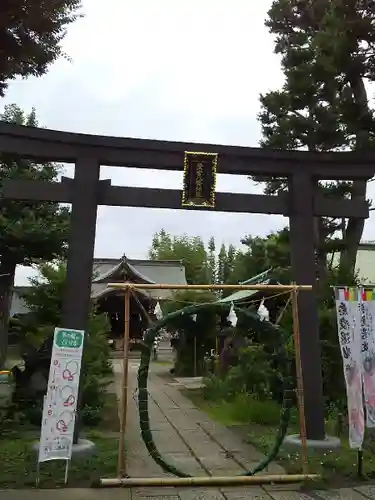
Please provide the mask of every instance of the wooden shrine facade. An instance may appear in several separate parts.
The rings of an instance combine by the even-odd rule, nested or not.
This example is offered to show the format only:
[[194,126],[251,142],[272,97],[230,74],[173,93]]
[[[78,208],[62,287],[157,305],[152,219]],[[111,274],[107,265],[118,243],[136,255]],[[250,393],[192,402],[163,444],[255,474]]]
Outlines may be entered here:
[[[178,190],[111,186],[110,180],[99,180],[100,166],[134,167],[164,170],[183,170],[186,150],[217,154],[217,174],[277,176],[288,178],[289,192],[282,196],[272,196],[248,194],[216,193],[214,208],[199,207],[203,209],[224,212],[237,212],[279,214],[289,217],[291,244],[291,256],[294,278],[298,284],[316,285],[314,237],[314,216],[368,218],[368,204],[360,200],[335,200],[323,197],[315,191],[318,179],[363,180],[371,178],[375,172],[375,153],[342,152],[338,153],[320,153],[281,151],[253,148],[131,139],[71,133],[0,123],[0,153],[13,154],[36,161],[55,161],[75,164],[75,179],[62,178],[61,183],[48,183],[33,181],[11,180],[5,182],[2,188],[2,196],[9,199],[58,201],[72,204],[67,275],[63,313],[63,326],[69,328],[86,329],[90,303],[91,277],[98,205],[176,209],[182,209],[182,192]],[[315,292],[299,294],[299,307],[307,435],[310,440],[324,438],[324,407],[316,298]]]

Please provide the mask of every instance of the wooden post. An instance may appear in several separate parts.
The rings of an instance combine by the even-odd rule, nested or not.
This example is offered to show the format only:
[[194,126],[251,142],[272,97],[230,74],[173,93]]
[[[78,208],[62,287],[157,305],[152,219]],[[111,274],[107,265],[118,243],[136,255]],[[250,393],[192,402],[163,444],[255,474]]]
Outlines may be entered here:
[[308,475],[308,458],[307,437],[306,430],[305,411],[304,398],[303,375],[300,350],[300,334],[298,310],[297,289],[294,289],[291,293],[291,297],[293,321],[293,333],[295,349],[296,380],[297,384],[297,393],[299,413],[300,433],[302,448],[301,458],[302,464],[302,470],[303,474]]
[[294,282],[312,285],[311,293],[298,293],[298,305],[299,323],[302,334],[300,341],[300,349],[301,361],[304,369],[303,374],[303,380],[307,438],[311,440],[325,440],[324,405],[322,368],[317,299],[316,282],[315,241],[314,198],[314,190],[316,186],[316,180],[310,175],[306,169],[302,169],[289,178],[290,211],[289,215],[291,262]]
[[195,333],[194,340],[194,377],[198,376],[197,375],[197,337]]
[[128,395],[128,377],[129,355],[130,329],[130,289],[125,287],[124,294],[124,335],[123,358],[121,392],[120,413],[120,432],[119,441],[118,464],[118,476],[119,478],[127,476],[127,467],[125,451],[125,438],[127,417]]

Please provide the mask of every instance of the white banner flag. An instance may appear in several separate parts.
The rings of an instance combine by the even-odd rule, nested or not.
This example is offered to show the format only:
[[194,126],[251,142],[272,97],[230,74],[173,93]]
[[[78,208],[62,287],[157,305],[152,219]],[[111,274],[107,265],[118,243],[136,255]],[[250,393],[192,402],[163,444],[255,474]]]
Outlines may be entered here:
[[361,357],[362,365],[363,385],[366,413],[366,426],[370,428],[375,427],[375,289],[364,287],[360,287],[361,332]]
[[349,422],[349,443],[351,448],[358,449],[362,448],[364,436],[364,416],[362,390],[362,369],[361,346],[361,324],[360,303],[358,295],[358,290],[345,288],[335,289],[338,331],[339,339],[343,361],[344,373],[346,385],[348,414]]
[[53,460],[70,460],[72,451],[73,437],[79,385],[84,339],[84,331],[60,328],[55,328],[51,361],[47,392],[44,402],[38,462],[43,462]]

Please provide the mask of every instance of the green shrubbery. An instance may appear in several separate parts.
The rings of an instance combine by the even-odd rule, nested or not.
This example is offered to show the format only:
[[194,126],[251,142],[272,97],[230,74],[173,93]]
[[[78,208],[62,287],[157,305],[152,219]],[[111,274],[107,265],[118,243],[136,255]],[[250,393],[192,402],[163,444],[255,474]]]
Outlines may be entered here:
[[[282,318],[280,332],[283,337],[275,341],[276,332],[263,332],[263,325],[259,324],[259,331],[246,334],[246,315],[241,316],[237,329],[239,333],[249,336],[248,346],[238,352],[238,362],[224,375],[212,375],[206,379],[205,398],[211,401],[218,401],[230,403],[232,412],[236,413],[240,421],[247,422],[259,423],[259,418],[255,415],[259,408],[259,414],[272,414],[272,408],[280,408],[284,386],[284,379],[286,375],[292,375],[292,386],[296,387],[295,372],[295,348],[293,338],[292,312],[288,309]],[[325,287],[320,290],[318,307],[322,360],[322,366],[326,414],[326,419],[338,421],[347,412],[346,397],[341,355],[337,333],[336,312],[332,289],[330,285],[336,283],[345,283],[349,286],[355,285],[356,280],[347,276],[339,276],[335,270],[331,270]],[[285,360],[275,349],[278,342],[284,345]]]
[[[197,375],[204,373],[204,360],[205,354],[215,347],[216,330],[217,322],[217,313],[212,309],[206,309],[201,311],[197,314],[196,321],[193,320],[192,316],[182,315],[170,321],[167,326],[168,331],[174,333],[178,332],[180,339],[177,350],[177,354],[175,364],[175,374],[179,376],[193,376],[195,362],[194,358],[196,355],[196,361]],[[165,315],[193,304],[205,303],[214,301],[218,298],[211,292],[186,290],[174,294],[172,300],[164,303],[162,308]]]
[[[48,335],[52,335],[55,327],[61,325],[62,309],[62,302],[66,270],[65,265],[62,263],[56,266],[48,264],[40,266],[41,278],[32,279],[32,285],[23,296],[31,312],[18,329],[18,334],[24,348],[28,346],[39,347]],[[108,324],[104,315],[97,315],[91,312],[86,335],[83,358],[81,386],[82,392],[82,418],[84,423],[92,425],[100,421],[100,413],[104,405],[106,388],[109,378],[112,374],[110,362],[110,351],[107,340]],[[30,420],[35,421],[39,419],[42,400],[32,409],[29,404],[23,409],[27,414]]]
[[272,393],[272,389],[275,384],[275,380],[279,380],[282,385],[282,379],[278,372],[272,368],[269,358],[262,345],[250,342],[247,346],[239,351],[237,364],[229,369],[225,375],[211,375],[205,378],[204,398],[208,401],[227,406],[226,411],[230,413],[230,418],[234,421],[267,425],[275,425],[279,423],[280,417],[280,406],[279,401],[275,400]]

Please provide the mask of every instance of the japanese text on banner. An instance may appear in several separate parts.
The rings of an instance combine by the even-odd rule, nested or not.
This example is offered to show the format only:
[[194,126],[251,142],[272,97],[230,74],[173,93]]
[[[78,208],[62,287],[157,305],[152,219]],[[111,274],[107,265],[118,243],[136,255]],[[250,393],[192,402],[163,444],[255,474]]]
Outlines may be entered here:
[[364,436],[364,415],[362,394],[361,351],[360,309],[357,290],[340,288],[335,290],[338,331],[341,351],[343,360],[344,374],[346,386],[349,423],[349,443],[352,448],[361,450]]
[[366,412],[366,423],[367,427],[371,428],[375,427],[375,290],[371,288],[361,287],[360,290],[361,333],[361,356],[362,366],[363,388]]

